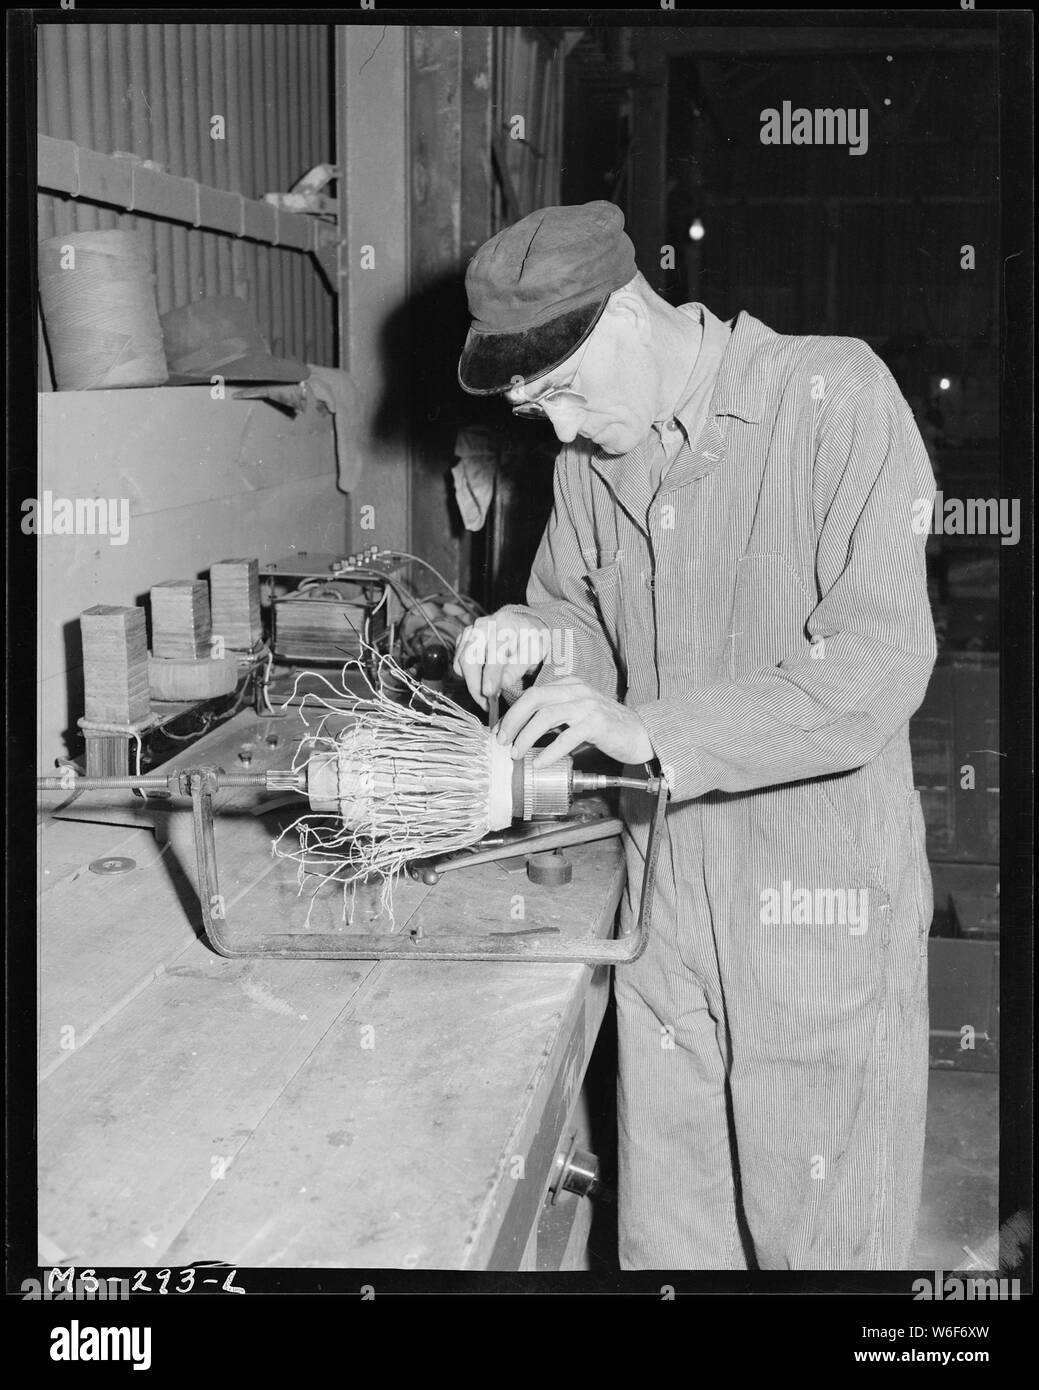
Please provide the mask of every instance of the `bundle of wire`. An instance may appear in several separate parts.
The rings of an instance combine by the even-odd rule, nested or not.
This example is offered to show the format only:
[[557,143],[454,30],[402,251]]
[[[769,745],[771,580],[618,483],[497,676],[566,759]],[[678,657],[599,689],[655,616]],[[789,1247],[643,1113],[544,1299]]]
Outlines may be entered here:
[[[511,823],[511,750],[498,744],[480,720],[440,693],[419,684],[391,656],[368,650],[344,665],[340,689],[316,672],[301,673],[297,680],[323,681],[336,704],[308,691],[303,700],[328,709],[314,733],[304,737],[293,764],[295,771],[305,765],[312,812],[299,817],[273,842],[273,854],[297,861],[301,893],[309,880],[318,880],[313,896],[330,880],[344,885],[344,919],[358,883],[382,881],[381,901],[392,921],[393,886],[408,862],[437,857],[477,843],[487,832]],[[359,696],[347,690],[345,676],[349,667],[361,671],[369,696]],[[329,719],[346,714],[350,725],[333,736],[327,730]]]

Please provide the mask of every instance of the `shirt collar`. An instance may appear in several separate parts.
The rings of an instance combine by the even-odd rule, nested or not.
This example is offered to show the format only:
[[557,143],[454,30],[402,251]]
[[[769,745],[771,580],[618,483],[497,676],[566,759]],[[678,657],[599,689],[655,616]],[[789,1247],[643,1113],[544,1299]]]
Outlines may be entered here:
[[723,356],[710,408],[711,414],[734,416],[748,423],[759,424],[764,416],[764,400],[769,372],[769,363],[764,349],[779,335],[745,311],[739,311],[732,322],[729,342]]
[[[705,341],[724,346],[708,410],[707,429],[719,447],[722,441],[712,420],[713,416],[734,416],[748,423],[759,424],[764,416],[764,397],[770,366],[764,350],[778,335],[745,311],[739,311],[730,324],[725,324],[703,305],[693,304],[682,307],[685,312],[702,311]],[[644,530],[646,477],[653,444],[657,437],[652,430],[648,438],[626,455],[609,455],[590,443],[586,445],[591,466],[611,488],[616,498],[639,526]],[[696,460],[695,471],[689,474],[690,479],[717,467],[719,455],[709,451]],[[696,390],[698,375],[694,367],[677,416],[686,429],[681,412]]]
[[718,374],[730,338],[732,325],[721,320],[704,305],[696,303],[680,307],[682,312],[699,319],[704,329],[695,364],[672,417],[678,422],[689,441],[695,443],[694,433],[698,424],[697,397],[702,402],[702,392],[705,385]]
[[[722,353],[707,415],[734,416],[748,423],[759,424],[764,416],[764,399],[768,370],[762,350],[777,334],[743,309],[729,322],[722,321],[704,305],[696,302],[679,306],[682,312],[700,316],[704,331],[697,362],[705,362],[705,347],[710,354]],[[693,422],[688,409],[699,385],[700,374],[694,366],[675,415],[687,436]],[[592,457],[608,466],[611,459],[630,456],[613,456],[604,453],[592,445]],[[631,454],[638,454],[645,446],[640,444]]]

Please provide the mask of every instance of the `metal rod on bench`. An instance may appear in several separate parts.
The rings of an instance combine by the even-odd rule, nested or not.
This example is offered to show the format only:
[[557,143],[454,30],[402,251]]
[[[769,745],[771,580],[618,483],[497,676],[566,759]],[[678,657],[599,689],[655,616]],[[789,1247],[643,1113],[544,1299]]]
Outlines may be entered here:
[[[38,776],[37,781],[38,790],[86,791],[91,790],[174,790],[189,781],[191,773],[189,769],[168,774],[87,777],[72,773]],[[272,790],[306,790],[306,774],[283,772],[226,773],[213,768],[214,780],[213,789],[259,786]],[[276,783],[270,782],[270,778],[278,778]]]
[[[212,796],[221,787],[262,786],[269,789],[306,791],[306,774],[283,771],[226,774],[213,767],[195,767],[163,775],[87,779],[57,775],[38,777],[40,790],[77,790],[126,788],[179,790],[191,796],[199,895],[205,934],[215,950],[228,957],[258,957],[340,959],[430,959],[569,962],[593,965],[631,963],[639,958],[647,945],[660,841],[667,803],[667,783],[660,777],[648,780],[643,787],[656,797],[647,843],[639,910],[634,931],[615,939],[595,941],[583,946],[541,939],[526,941],[522,950],[516,947],[517,934],[486,936],[449,935],[429,937],[307,932],[266,933],[240,948],[228,933],[226,907],[219,891]],[[591,838],[596,838],[594,821],[590,823]]]
[[226,910],[217,883],[210,789],[201,775],[191,784],[203,919],[209,941],[220,954],[231,957],[271,957],[289,959],[489,960],[530,963],[534,961],[595,965],[632,963],[642,955],[648,942],[658,856],[667,800],[667,783],[660,777],[647,785],[657,795],[647,843],[639,910],[635,930],[619,938],[595,941],[583,946],[567,942],[555,943],[540,937],[525,944],[525,949],[517,949],[515,935],[487,936],[448,934],[438,937],[306,932],[266,933],[250,941],[246,950],[236,946],[228,934]]

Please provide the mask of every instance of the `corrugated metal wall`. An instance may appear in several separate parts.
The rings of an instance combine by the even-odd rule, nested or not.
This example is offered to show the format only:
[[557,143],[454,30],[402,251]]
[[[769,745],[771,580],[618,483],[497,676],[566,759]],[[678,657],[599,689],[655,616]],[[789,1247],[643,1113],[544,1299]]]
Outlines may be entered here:
[[[309,167],[333,160],[332,30],[330,26],[270,24],[42,24],[38,30],[38,130],[109,155],[121,150],[159,163],[170,173],[253,198],[288,189]],[[63,196],[39,194],[39,239],[72,231],[138,227],[154,235],[159,313],[209,294],[234,293],[251,300],[274,353],[335,366],[335,301],[309,255],[125,213]],[[225,117],[225,139],[211,139],[210,121],[215,114]]]

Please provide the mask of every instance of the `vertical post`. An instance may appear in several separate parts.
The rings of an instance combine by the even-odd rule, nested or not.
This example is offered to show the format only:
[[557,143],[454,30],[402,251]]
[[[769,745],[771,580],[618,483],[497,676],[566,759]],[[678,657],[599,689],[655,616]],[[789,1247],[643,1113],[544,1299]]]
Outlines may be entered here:
[[666,53],[666,37],[649,30],[640,30],[632,42],[636,57],[636,85],[633,92],[632,133],[626,201],[628,231],[634,244],[638,266],[654,290],[661,291],[668,274],[660,267],[660,247],[667,239],[666,157],[667,149],[667,95],[668,65]]
[[470,537],[462,528],[454,507],[451,470],[458,428],[477,419],[479,409],[457,384],[456,365],[469,324],[464,287],[465,266],[477,247],[490,235],[491,172],[490,161],[491,35],[487,26],[414,26],[409,30],[410,190],[411,203],[410,278],[412,293],[409,326],[413,422],[412,529],[416,549],[462,589],[470,583]]
[[492,207],[493,173],[491,167],[491,100],[493,88],[493,70],[492,29],[488,26],[467,25],[462,27],[461,169],[460,251],[463,267],[492,232]]
[[336,160],[340,167],[338,299],[339,365],[348,371],[360,390],[363,417],[358,439],[365,467],[351,499],[350,545],[356,549],[369,546],[411,550],[410,443],[406,422],[409,385],[394,357],[409,290],[408,108],[406,47],[409,30],[404,26],[369,24],[335,27]]

